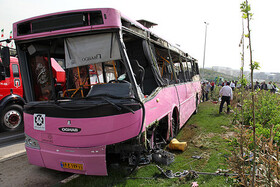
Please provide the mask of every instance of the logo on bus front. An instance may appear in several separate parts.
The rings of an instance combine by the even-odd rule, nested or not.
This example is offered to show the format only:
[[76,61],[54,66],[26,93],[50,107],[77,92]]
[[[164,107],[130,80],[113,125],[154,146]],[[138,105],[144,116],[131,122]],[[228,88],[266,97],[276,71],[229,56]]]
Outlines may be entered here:
[[45,114],[34,114],[34,129],[36,130],[40,130],[45,131]]
[[71,127],[60,127],[59,130],[63,132],[72,133],[77,133],[81,131],[81,128]]

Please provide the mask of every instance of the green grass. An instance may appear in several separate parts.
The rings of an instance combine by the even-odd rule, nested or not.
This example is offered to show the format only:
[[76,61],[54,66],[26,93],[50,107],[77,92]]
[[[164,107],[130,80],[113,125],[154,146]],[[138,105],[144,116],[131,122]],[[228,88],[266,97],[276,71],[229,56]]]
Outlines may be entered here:
[[[228,132],[232,132],[233,128],[231,124],[231,115],[224,114],[218,115],[218,106],[209,102],[204,102],[199,105],[199,112],[195,115],[193,115],[181,130],[177,137],[179,141],[188,141],[188,148],[183,152],[172,152],[176,155],[175,160],[170,166],[162,166],[163,169],[168,169],[174,172],[186,170],[193,170],[201,172],[215,172],[219,169],[228,169],[226,160],[229,154],[227,142],[225,138]],[[125,177],[120,170],[109,170],[109,176],[105,177],[87,176],[83,175],[62,186],[190,186],[192,182],[197,181],[200,187],[207,186],[230,186],[231,184],[227,177],[206,175],[199,175],[199,177],[191,180],[183,178],[168,179],[161,176],[159,171],[154,164],[151,164],[146,166],[142,166],[135,171],[130,177],[140,178],[144,176],[152,179],[131,179]],[[202,156],[202,159],[198,160],[190,157],[197,156]],[[157,176],[155,180],[151,178]],[[126,170],[123,167],[122,170]]]

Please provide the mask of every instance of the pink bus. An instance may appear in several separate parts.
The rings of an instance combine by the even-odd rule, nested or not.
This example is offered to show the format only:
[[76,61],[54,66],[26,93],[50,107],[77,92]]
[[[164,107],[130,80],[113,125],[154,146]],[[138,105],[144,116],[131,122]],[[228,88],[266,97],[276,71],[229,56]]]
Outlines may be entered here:
[[[24,107],[24,119],[26,138],[26,149],[29,161],[32,164],[56,170],[89,175],[107,175],[107,166],[114,159],[128,160],[133,157],[138,159],[140,154],[151,151],[163,142],[167,142],[177,134],[179,130],[197,109],[199,101],[201,88],[197,60],[153,33],[146,26],[152,23],[143,20],[138,22],[130,19],[117,10],[106,8],[68,11],[56,13],[30,18],[13,24],[13,31],[22,74],[25,94],[27,103]],[[58,85],[51,67],[51,58],[55,59],[65,71],[65,85]]]

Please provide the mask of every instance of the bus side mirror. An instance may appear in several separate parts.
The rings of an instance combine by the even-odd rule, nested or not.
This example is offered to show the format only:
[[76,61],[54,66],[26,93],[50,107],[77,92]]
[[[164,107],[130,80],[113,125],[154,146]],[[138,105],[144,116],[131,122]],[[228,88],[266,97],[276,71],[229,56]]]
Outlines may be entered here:
[[3,80],[5,80],[5,69],[3,65],[2,64],[1,62],[0,64],[0,81]]
[[2,63],[4,66],[5,67],[9,67],[10,63],[10,54],[9,47],[4,47],[1,49],[1,53]]

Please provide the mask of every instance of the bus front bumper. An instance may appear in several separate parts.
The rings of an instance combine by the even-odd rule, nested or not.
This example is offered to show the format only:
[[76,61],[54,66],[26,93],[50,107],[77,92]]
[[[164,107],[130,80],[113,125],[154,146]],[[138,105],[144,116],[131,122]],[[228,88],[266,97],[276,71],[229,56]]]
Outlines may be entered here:
[[107,175],[106,158],[106,146],[101,146],[86,148],[74,148],[51,145],[44,143],[40,143],[40,149],[36,149],[25,146],[29,162],[34,165],[65,172],[68,172],[89,175],[98,175],[102,176]]

